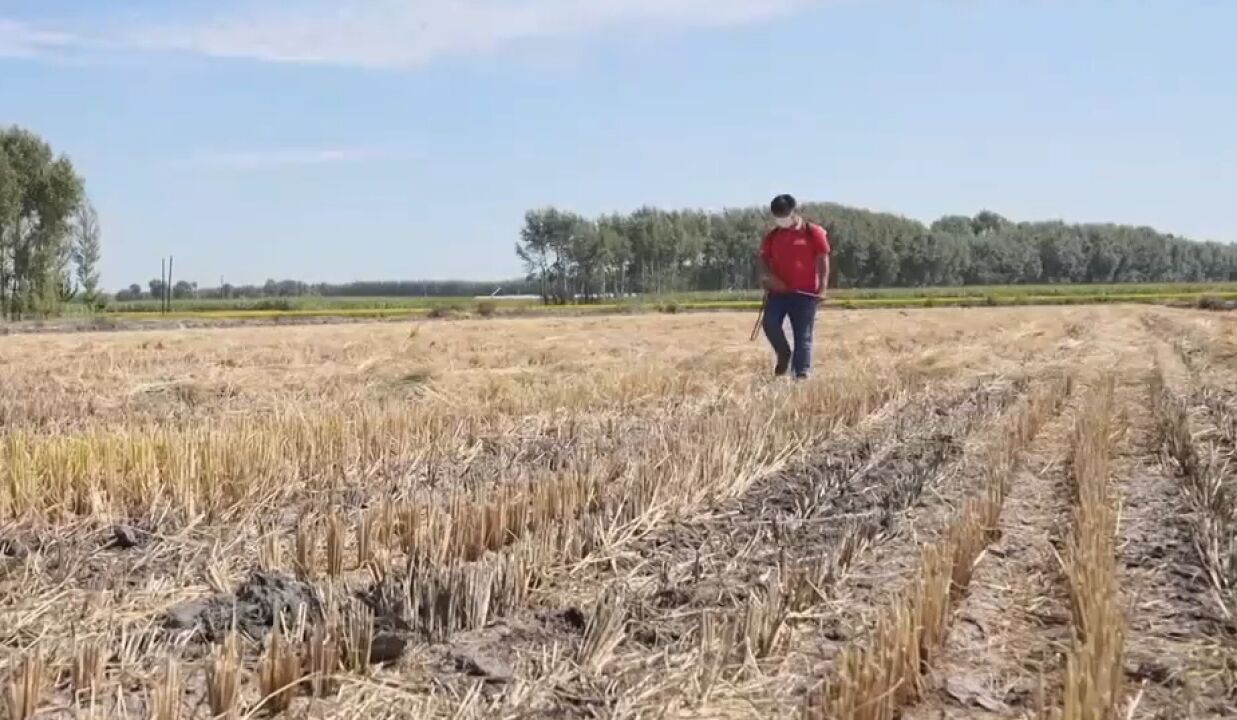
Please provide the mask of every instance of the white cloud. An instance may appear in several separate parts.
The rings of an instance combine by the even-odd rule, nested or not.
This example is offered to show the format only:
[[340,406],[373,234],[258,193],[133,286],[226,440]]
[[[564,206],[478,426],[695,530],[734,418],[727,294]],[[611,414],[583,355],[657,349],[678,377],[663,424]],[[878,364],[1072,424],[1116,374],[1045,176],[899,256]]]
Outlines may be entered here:
[[126,42],[143,49],[192,52],[219,57],[247,58],[273,62],[315,63],[375,67],[408,67],[440,56],[486,52],[516,41],[556,38],[627,27],[714,27],[760,21],[813,4],[819,0],[365,0],[281,2],[262,0],[249,6],[196,21],[158,24],[126,32]]
[[[521,41],[540,41],[612,31],[658,28],[683,29],[733,26],[784,16],[828,0],[222,0],[201,16],[166,15],[160,20],[98,7],[74,26],[79,32],[39,29],[22,21],[0,18],[0,56],[53,56],[76,50],[97,53],[133,52],[175,52],[273,62],[397,68],[415,66],[438,57],[490,52]],[[166,7],[161,12],[177,12]]]
[[0,18],[0,57],[34,57],[56,49],[62,49],[77,44],[77,38],[66,33],[38,30],[24,23]]
[[311,148],[309,149],[291,149],[240,151],[203,151],[194,156],[191,161],[193,165],[245,171],[251,171],[332,164],[382,158],[387,154],[373,150],[350,148]]

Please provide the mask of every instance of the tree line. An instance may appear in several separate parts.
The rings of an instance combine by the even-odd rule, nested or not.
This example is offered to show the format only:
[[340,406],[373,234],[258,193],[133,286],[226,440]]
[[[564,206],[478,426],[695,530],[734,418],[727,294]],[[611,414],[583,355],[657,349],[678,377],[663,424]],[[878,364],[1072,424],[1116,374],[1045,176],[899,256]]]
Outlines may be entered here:
[[[1197,242],[1145,227],[1111,224],[1071,224],[1060,221],[1014,222],[988,210],[972,216],[945,216],[928,225],[902,216],[827,203],[809,203],[802,208],[803,216],[826,227],[833,250],[832,286],[846,288],[946,286],[1016,284],[1226,281],[1237,279],[1237,246],[1212,242]],[[592,219],[551,207],[527,212],[516,250],[530,280],[547,302],[589,301],[600,296],[702,290],[740,290],[756,288],[756,255],[760,240],[772,225],[764,208],[727,209],[720,212],[662,210],[646,207],[629,214],[611,214]]]
[[[172,285],[172,298],[177,299],[258,299],[312,296],[321,297],[470,297],[490,294],[498,291],[505,295],[536,293],[536,284],[521,278],[503,282],[461,281],[361,281],[346,283],[311,283],[288,279],[281,280],[269,279],[260,285],[254,284],[235,285],[227,283],[214,287],[199,289],[197,282],[178,281]],[[162,280],[155,278],[145,285],[133,284],[115,294],[118,301],[156,299],[162,296]]]
[[[808,203],[801,214],[827,228],[833,251],[832,287],[851,288],[1083,283],[1206,282],[1237,280],[1237,246],[1187,239],[1146,227],[1112,224],[1074,224],[1061,221],[1015,222],[987,210],[973,216],[949,215],[928,224],[900,216],[830,203]],[[216,298],[473,296],[494,293],[539,295],[548,303],[589,302],[602,297],[694,291],[736,291],[756,289],[756,255],[760,240],[772,225],[764,208],[742,208],[711,212],[692,210],[669,211],[647,207],[628,214],[611,214],[592,219],[551,207],[527,212],[515,250],[527,273],[523,278],[499,282],[445,281],[373,281],[333,284],[270,279],[261,285],[229,285],[199,290],[195,283],[179,281],[173,289],[174,298]],[[123,301],[144,297],[144,286],[134,285],[116,296]],[[151,280],[149,297],[159,297],[160,280]]]
[[83,181],[67,157],[55,154],[47,142],[32,132],[16,127],[0,128],[0,317],[10,319],[57,314],[65,303],[76,300],[92,305],[101,302],[99,290],[100,230],[98,218],[85,193]]

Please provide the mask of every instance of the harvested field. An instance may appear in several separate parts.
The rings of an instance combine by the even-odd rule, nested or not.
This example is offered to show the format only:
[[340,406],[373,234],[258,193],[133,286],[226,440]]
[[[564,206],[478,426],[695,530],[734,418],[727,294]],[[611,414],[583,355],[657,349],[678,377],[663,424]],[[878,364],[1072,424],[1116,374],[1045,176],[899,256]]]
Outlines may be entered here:
[[1230,376],[1235,321],[1222,314],[1143,307],[1104,307],[832,312],[820,318],[815,376],[803,384],[771,379],[767,347],[749,341],[751,314],[539,318],[12,336],[0,340],[0,674],[8,717],[725,718],[1237,718],[1237,486],[1237,388]]

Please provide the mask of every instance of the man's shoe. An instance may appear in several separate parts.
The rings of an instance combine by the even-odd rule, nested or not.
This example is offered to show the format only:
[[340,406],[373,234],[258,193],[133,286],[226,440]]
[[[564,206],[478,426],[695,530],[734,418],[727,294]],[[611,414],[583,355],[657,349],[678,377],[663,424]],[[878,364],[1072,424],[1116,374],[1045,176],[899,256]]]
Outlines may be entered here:
[[786,357],[784,358],[778,358],[774,372],[775,376],[784,376],[787,372],[789,368],[791,357]]

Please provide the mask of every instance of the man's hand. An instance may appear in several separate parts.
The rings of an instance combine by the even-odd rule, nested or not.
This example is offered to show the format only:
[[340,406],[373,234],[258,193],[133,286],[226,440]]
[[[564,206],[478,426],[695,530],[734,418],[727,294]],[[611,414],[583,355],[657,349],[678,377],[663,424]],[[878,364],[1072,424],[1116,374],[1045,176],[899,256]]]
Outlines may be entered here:
[[762,277],[762,284],[766,290],[773,292],[783,292],[787,290],[786,284],[779,278],[770,274],[767,274]]

